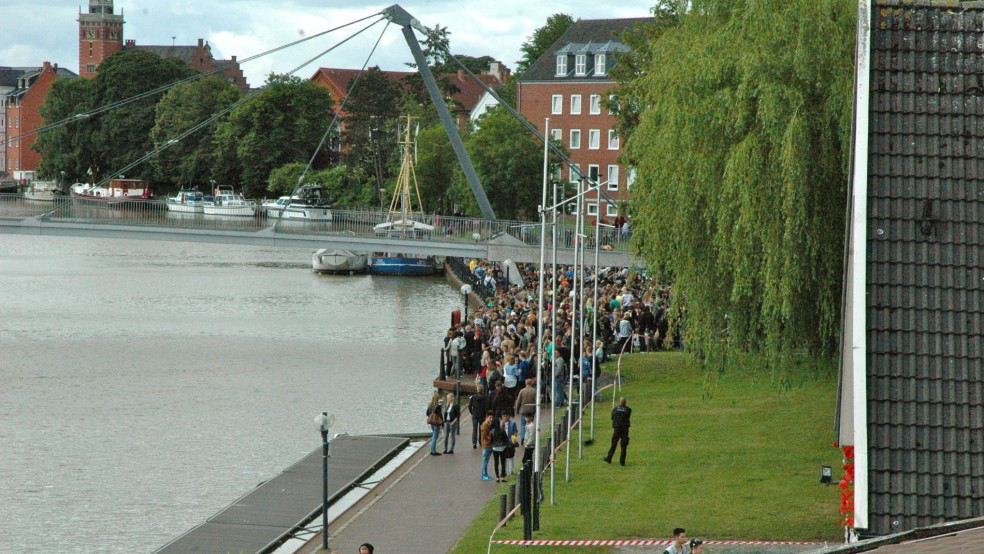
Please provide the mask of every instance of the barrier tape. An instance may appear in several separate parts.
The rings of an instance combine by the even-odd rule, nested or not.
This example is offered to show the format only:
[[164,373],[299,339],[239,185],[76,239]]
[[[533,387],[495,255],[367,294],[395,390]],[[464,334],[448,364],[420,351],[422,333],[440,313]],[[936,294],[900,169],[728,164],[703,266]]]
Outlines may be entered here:
[[[526,546],[666,546],[673,544],[673,540],[658,540],[642,539],[640,540],[504,540],[490,541],[494,544]],[[820,545],[820,543],[791,541],[722,541],[708,540],[703,543],[710,545],[753,546],[811,546]]]

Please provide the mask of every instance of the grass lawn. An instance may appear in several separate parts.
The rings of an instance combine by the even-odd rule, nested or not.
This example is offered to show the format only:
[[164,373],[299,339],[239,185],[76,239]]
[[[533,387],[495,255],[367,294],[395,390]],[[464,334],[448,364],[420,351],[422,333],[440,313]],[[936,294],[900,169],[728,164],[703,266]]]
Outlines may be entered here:
[[[558,452],[554,506],[549,504],[549,471],[545,482],[540,531],[534,533],[534,539],[596,539],[669,538],[674,527],[686,527],[689,536],[721,540],[761,540],[840,541],[843,531],[838,525],[839,488],[819,484],[820,465],[833,466],[835,482],[839,475],[840,451],[832,446],[837,380],[835,372],[789,368],[790,389],[781,393],[768,372],[755,370],[704,373],[681,352],[631,355],[622,360],[623,391],[633,412],[626,468],[612,464],[602,462],[610,443],[611,390],[596,407],[595,443],[584,447],[583,459],[577,459],[577,444],[572,445],[570,481],[564,481],[565,449]],[[458,553],[484,552],[498,516],[498,496],[494,497],[451,551]],[[522,539],[522,519],[517,517],[496,535],[496,539]],[[568,549],[564,552],[612,552],[611,548]],[[521,547],[494,546],[492,552],[509,552]],[[614,364],[609,364],[605,371],[614,372]]]

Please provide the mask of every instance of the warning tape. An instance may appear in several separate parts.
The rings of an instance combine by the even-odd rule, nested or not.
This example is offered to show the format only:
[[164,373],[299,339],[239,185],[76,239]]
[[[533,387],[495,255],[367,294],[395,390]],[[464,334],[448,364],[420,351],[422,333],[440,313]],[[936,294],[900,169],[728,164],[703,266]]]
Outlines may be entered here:
[[[490,541],[494,544],[528,546],[666,546],[674,543],[670,540],[661,540],[641,539],[639,540],[502,540]],[[711,545],[776,546],[809,546],[817,545],[821,543],[790,541],[722,541],[708,540],[703,543]]]

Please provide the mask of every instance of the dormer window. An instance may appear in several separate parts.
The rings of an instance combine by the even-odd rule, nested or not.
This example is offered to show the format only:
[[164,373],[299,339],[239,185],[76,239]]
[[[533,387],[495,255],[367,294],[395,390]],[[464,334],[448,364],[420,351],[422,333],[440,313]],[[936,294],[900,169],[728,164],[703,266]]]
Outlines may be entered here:
[[575,75],[580,76],[586,75],[587,58],[587,54],[577,54],[575,57]]
[[557,56],[556,67],[556,76],[567,76],[567,54],[561,54]]
[[604,75],[607,73],[606,68],[606,54],[602,53],[595,54],[594,75]]

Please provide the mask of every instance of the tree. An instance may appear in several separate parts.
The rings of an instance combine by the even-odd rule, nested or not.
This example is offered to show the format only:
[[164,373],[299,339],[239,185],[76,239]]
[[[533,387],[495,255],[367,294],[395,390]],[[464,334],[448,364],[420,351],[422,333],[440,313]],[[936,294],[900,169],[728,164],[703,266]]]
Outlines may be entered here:
[[618,120],[615,127],[622,141],[627,143],[632,132],[638,126],[642,111],[646,105],[646,97],[649,91],[643,78],[653,62],[653,49],[648,46],[655,43],[666,30],[678,24],[681,15],[685,13],[686,5],[682,0],[659,0],[652,10],[654,18],[652,23],[642,23],[623,33],[620,38],[629,48],[629,52],[616,53],[616,63],[609,74],[618,84],[610,96],[603,97],[602,104],[615,114]]
[[[480,127],[466,139],[466,147],[496,215],[501,218],[526,220],[535,219],[536,209],[541,200],[542,182],[542,146],[523,124],[501,107],[494,107],[480,119]],[[460,184],[456,189],[455,200],[469,207],[471,212],[475,214],[475,205],[471,191],[466,184]]]
[[[365,199],[351,194],[355,189],[348,187],[347,172],[346,166],[338,166],[317,171],[308,171],[304,178],[303,184],[321,184],[336,207],[365,207],[366,203]],[[275,169],[271,171],[267,186],[267,190],[275,196],[279,196],[291,194],[297,186],[306,166],[306,163],[294,162]]]
[[546,23],[535,31],[522,45],[523,58],[517,62],[517,74],[524,72],[538,59],[574,24],[573,18],[567,14],[558,13],[548,17]]
[[[96,179],[110,176],[154,149],[150,135],[155,123],[155,109],[161,95],[154,95],[106,112],[94,118],[96,122],[95,130],[91,137],[91,163]],[[97,107],[107,105],[163,86],[194,74],[193,70],[176,58],[163,58],[145,51],[134,49],[124,49],[113,54],[101,63],[98,74],[92,83],[92,105]],[[150,180],[153,176],[154,170],[152,164],[143,164],[128,171],[126,176]]]
[[[41,160],[38,170],[40,176],[47,178],[61,178],[61,172],[65,172],[65,180],[69,182],[81,181],[87,177],[86,172],[91,162],[91,138],[95,129],[95,122],[90,118],[74,120],[70,123],[47,131],[39,135],[32,148],[41,154]],[[92,81],[85,79],[58,79],[53,85],[39,110],[45,125],[62,121],[89,110],[91,106]]]
[[452,194],[453,186],[458,176],[458,162],[447,135],[443,127],[438,124],[422,128],[417,136],[417,160],[415,170],[426,210],[433,212],[451,213],[452,205]]
[[723,349],[766,353],[770,359],[799,349],[827,356],[836,350],[839,321],[846,182],[850,149],[855,8],[849,0],[793,0],[779,5],[727,0],[691,1],[690,10],[646,47],[644,68],[632,81],[641,109],[639,122],[625,148],[629,163],[637,168],[633,207],[634,246],[652,267],[665,267],[673,279],[676,304],[686,297],[688,342],[707,354]]
[[392,175],[396,150],[398,106],[400,99],[400,92],[396,85],[376,66],[365,71],[354,89],[349,85],[351,91],[343,119],[343,143],[345,147],[344,160],[351,173],[370,177],[362,186],[378,193],[378,189],[383,187]]
[[[265,190],[272,170],[291,162],[307,162],[313,155],[333,117],[333,101],[329,90],[310,81],[291,76],[271,74],[263,90],[235,109],[216,131],[214,141],[217,157],[213,178],[222,184],[235,179],[247,195],[260,195]],[[328,165],[329,155],[323,147],[315,158],[314,169],[322,169]]]
[[[237,87],[223,78],[209,77],[171,89],[157,105],[155,125],[150,134],[155,147],[160,146],[240,100],[242,94]],[[207,182],[215,166],[216,154],[213,144],[217,124],[213,123],[163,151],[153,160],[157,181],[182,186],[189,186]]]

